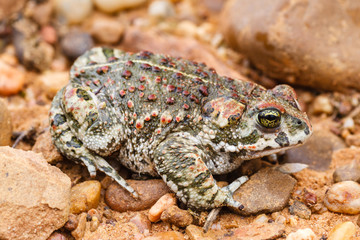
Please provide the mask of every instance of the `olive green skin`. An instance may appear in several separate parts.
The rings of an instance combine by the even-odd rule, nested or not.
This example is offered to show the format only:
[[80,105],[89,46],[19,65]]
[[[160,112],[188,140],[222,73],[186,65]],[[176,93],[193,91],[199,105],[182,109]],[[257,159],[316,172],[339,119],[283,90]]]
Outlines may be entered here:
[[107,162],[105,158],[116,153],[120,162],[132,171],[154,175],[160,175],[181,201],[194,209],[210,209],[222,206],[242,207],[241,204],[233,200],[232,195],[233,190],[218,187],[212,175],[226,173],[234,170],[245,160],[256,158],[301,144],[311,135],[311,126],[305,113],[300,110],[294,90],[286,85],[280,85],[270,91],[251,82],[236,80],[218,75],[215,70],[196,62],[145,52],[133,54],[107,48],[94,48],[75,61],[70,74],[71,80],[54,98],[50,112],[50,126],[54,143],[61,153],[67,157],[86,165],[91,175],[95,175],[97,168],[112,177],[137,198],[137,193],[125,182]]

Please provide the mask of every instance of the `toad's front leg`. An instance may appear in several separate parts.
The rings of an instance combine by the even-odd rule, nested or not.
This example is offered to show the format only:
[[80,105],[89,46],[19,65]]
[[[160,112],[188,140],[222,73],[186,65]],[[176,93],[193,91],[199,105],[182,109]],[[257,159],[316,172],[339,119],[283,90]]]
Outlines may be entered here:
[[156,169],[159,174],[167,184],[176,194],[178,198],[190,208],[200,210],[211,209],[226,206],[242,209],[243,207],[240,203],[234,200],[232,196],[234,189],[227,187],[219,188],[210,171],[205,164],[206,159],[206,155],[200,143],[192,134],[186,133],[174,133],[168,136],[157,148],[155,152],[154,159]]

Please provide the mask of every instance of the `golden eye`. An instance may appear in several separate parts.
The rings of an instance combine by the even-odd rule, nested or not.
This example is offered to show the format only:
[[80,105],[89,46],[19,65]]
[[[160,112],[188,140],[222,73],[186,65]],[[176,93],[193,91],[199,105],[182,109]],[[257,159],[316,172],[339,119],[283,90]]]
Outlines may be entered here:
[[269,128],[276,128],[280,126],[281,120],[281,115],[280,111],[274,108],[270,108],[262,110],[261,110],[258,115],[258,122],[262,127]]

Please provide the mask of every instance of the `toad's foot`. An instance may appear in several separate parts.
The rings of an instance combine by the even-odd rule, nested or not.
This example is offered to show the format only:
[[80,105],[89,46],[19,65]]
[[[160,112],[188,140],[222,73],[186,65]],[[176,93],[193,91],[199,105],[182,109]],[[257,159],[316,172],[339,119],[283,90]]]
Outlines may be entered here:
[[[248,178],[247,176],[244,176],[240,177],[234,181],[229,185],[222,188],[223,189],[229,191],[231,195],[243,184],[248,180]],[[209,214],[203,227],[204,232],[207,232],[210,226],[215,220],[217,216],[220,212],[221,208],[214,208]],[[242,209],[243,207],[243,205],[239,204],[241,205],[237,208]],[[239,203],[237,202],[235,201],[235,203]]]

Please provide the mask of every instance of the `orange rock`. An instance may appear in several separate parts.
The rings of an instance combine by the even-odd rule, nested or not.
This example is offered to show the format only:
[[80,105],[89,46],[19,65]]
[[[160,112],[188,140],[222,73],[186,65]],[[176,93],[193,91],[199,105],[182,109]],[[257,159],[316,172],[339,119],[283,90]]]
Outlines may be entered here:
[[86,181],[78,184],[71,188],[71,201],[70,212],[75,214],[90,210],[92,208],[97,208],[100,198],[101,183],[95,180],[89,180],[91,181]]
[[24,73],[13,67],[1,61],[0,62],[0,73],[1,71],[0,78],[0,95],[7,96],[14,95],[12,94],[17,94],[23,87],[25,79],[25,77]]
[[160,220],[161,215],[165,209],[166,209],[176,204],[176,199],[174,195],[169,193],[163,196],[150,208],[148,217],[151,222],[156,222]]

